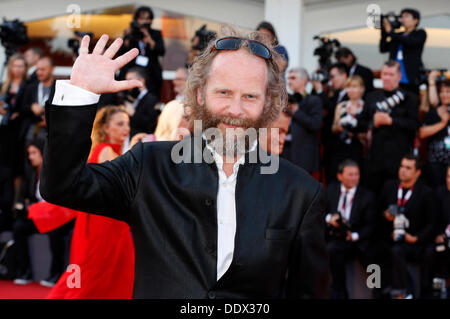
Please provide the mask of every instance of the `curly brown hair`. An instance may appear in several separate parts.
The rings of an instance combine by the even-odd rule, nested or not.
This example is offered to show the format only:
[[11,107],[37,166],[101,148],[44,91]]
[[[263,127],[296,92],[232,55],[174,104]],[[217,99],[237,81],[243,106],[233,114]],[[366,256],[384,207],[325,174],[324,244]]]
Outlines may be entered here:
[[[266,80],[267,84],[266,93],[266,101],[263,108],[261,127],[267,126],[271,122],[277,119],[279,113],[287,103],[287,95],[282,73],[280,71],[276,62],[280,57],[271,44],[267,42],[267,38],[263,33],[256,31],[249,32],[241,31],[229,26],[223,25],[216,39],[227,37],[239,37],[259,41],[269,48],[272,55],[270,59],[266,60],[268,75]],[[202,114],[205,105],[199,105],[197,98],[198,88],[201,88],[203,93],[207,82],[211,66],[215,56],[221,52],[217,50],[211,51],[216,41],[210,41],[208,45],[201,54],[197,56],[190,68],[186,84],[186,95],[184,101],[184,105],[192,110],[189,114],[188,120],[191,128],[193,127],[194,120],[201,118],[200,114]],[[243,41],[241,48],[249,49],[245,41]]]

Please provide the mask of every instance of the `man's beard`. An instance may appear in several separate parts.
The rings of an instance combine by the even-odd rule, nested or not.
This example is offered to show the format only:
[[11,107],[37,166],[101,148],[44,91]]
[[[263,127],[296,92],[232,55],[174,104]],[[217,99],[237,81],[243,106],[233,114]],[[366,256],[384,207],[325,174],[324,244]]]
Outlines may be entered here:
[[[263,114],[255,120],[247,118],[239,118],[221,115],[216,115],[210,112],[207,106],[200,107],[196,115],[194,119],[202,121],[202,131],[205,135],[207,144],[213,148],[220,155],[226,155],[226,157],[236,157],[244,154],[248,152],[258,138],[258,131],[263,122]],[[233,128],[217,127],[221,124],[226,124],[239,127],[237,128]]]

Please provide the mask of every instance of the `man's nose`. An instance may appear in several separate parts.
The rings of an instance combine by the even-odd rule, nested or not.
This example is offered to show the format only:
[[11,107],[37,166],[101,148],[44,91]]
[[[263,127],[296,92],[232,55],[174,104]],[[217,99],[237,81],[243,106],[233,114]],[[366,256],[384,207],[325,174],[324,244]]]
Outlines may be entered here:
[[230,103],[229,107],[227,109],[227,114],[230,116],[234,117],[238,117],[243,113],[242,108],[242,102],[239,96],[231,100]]

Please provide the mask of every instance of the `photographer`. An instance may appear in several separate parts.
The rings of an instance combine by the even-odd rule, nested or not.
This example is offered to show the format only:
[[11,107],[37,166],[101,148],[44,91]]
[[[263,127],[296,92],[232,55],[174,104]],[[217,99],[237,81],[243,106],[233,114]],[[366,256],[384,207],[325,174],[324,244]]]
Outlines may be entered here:
[[446,168],[450,163],[450,124],[449,120],[450,116],[450,79],[439,83],[439,97],[442,104],[438,107],[432,107],[427,113],[422,126],[419,130],[419,137],[422,139],[428,139],[428,151],[427,153],[428,159],[426,167],[427,176],[427,180],[430,186],[434,187],[445,184],[445,172]]
[[362,99],[365,90],[364,83],[361,77],[357,75],[353,75],[348,78],[345,84],[345,89],[350,100],[339,103],[336,108],[334,116],[334,120],[332,126],[332,131],[335,142],[330,145],[330,158],[331,156],[329,171],[335,175],[338,171],[338,167],[341,162],[346,159],[351,159],[357,163],[361,170],[363,166],[363,145],[365,137],[365,133],[360,133],[357,131],[359,118],[364,108],[364,102]]
[[419,103],[416,95],[406,91],[399,89],[401,74],[400,67],[397,61],[388,61],[383,66],[381,70],[381,79],[383,83],[383,90],[373,92],[367,95],[365,102],[366,106],[361,114],[358,124],[360,131],[368,131],[367,136],[368,151],[366,158],[366,187],[376,194],[378,194],[385,181],[389,179],[396,178],[401,159],[404,155],[413,151],[415,134],[419,124],[418,115],[418,109]]
[[368,68],[357,63],[357,59],[353,52],[349,48],[343,47],[337,50],[335,54],[335,59],[339,62],[345,63],[347,66],[349,71],[348,74],[349,76],[356,75],[360,76],[364,80],[365,94],[366,94],[374,90],[373,81],[373,72]]
[[381,36],[379,45],[379,49],[381,53],[389,52],[389,59],[395,60],[399,62],[402,76],[400,83],[402,88],[417,94],[419,93],[419,82],[420,70],[423,65],[421,57],[427,35],[424,29],[417,29],[420,19],[420,14],[417,10],[408,8],[401,11],[401,25],[405,28],[404,32],[396,32],[389,21],[385,16],[382,21]]
[[138,67],[129,68],[125,78],[127,80],[137,80],[143,83],[142,87],[133,89],[125,92],[126,94],[124,103],[130,116],[130,138],[139,133],[153,133],[156,127],[159,111],[154,108],[157,103],[157,99],[147,88],[147,84],[148,82],[145,69]]
[[383,216],[382,231],[383,240],[390,245],[392,254],[394,259],[392,272],[393,288],[398,290],[397,298],[399,294],[404,297],[413,293],[413,284],[408,274],[407,267],[407,263],[411,262],[420,263],[423,261],[423,255],[427,244],[431,242],[433,234],[434,220],[434,203],[431,189],[419,180],[421,173],[421,161],[416,155],[408,154],[402,158],[400,166],[398,170],[398,179],[389,181],[384,185],[380,199],[380,210]]
[[446,183],[435,190],[437,214],[435,225],[435,237],[434,241],[427,249],[425,256],[425,264],[429,270],[429,272],[424,280],[425,288],[426,293],[430,294],[434,287],[435,296],[442,297],[441,292],[445,292],[446,279],[450,277],[450,192],[450,164],[446,170]]
[[152,29],[151,26],[154,16],[152,9],[149,7],[144,6],[139,8],[135,11],[134,16],[129,28],[125,30],[124,43],[119,51],[118,56],[133,48],[139,48],[139,55],[133,60],[121,69],[119,79],[124,79],[128,69],[135,66],[139,66],[145,68],[147,72],[149,81],[147,84],[148,90],[159,99],[160,95],[160,91],[162,84],[162,68],[157,57],[164,56],[165,52],[164,42],[160,31]]
[[328,249],[330,256],[330,265],[332,277],[332,297],[340,299],[347,297],[345,281],[345,267],[346,261],[356,258],[365,266],[374,262],[376,256],[373,238],[376,232],[376,220],[375,199],[372,193],[359,186],[360,175],[360,171],[357,163],[351,160],[344,160],[339,166],[337,177],[340,183],[334,183],[328,186],[326,192],[326,207],[328,214],[326,218],[328,229]]

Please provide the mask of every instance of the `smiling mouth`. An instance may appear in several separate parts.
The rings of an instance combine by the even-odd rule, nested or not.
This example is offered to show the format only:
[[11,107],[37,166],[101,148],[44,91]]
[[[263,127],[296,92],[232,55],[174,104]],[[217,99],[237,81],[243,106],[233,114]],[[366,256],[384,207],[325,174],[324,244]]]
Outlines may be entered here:
[[242,128],[242,126],[237,126],[224,123],[222,123],[225,127],[226,128],[234,128],[232,129]]

